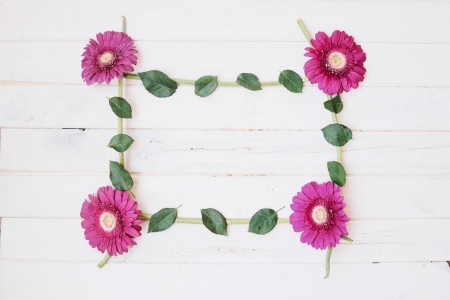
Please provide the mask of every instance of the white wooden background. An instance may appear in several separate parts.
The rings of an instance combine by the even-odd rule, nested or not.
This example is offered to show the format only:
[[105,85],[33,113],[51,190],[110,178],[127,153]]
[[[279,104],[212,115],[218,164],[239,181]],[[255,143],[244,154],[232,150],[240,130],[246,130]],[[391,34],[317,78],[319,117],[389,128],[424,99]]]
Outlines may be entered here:
[[[450,206],[448,192],[450,180],[450,1],[302,1],[224,1],[192,0],[188,1],[118,0],[37,1],[1,0],[0,5],[0,124],[1,130],[0,187],[1,246],[0,251],[0,299],[175,299],[282,299],[448,299],[450,291]],[[252,72],[263,81],[275,81],[280,70],[291,69],[303,75],[305,40],[295,21],[301,16],[312,33],[340,29],[352,34],[367,53],[367,76],[359,89],[343,95],[345,108],[338,118],[353,130],[354,139],[342,149],[349,180],[343,191],[347,201],[348,228],[354,244],[344,242],[333,251],[331,278],[324,280],[324,254],[301,243],[289,224],[281,225],[265,237],[246,233],[246,225],[229,226],[229,237],[215,236],[201,226],[177,224],[164,233],[142,235],[129,255],[119,257],[100,271],[96,265],[103,255],[89,246],[80,227],[79,211],[83,200],[100,186],[108,184],[108,159],[116,159],[116,153],[105,146],[116,131],[116,119],[109,108],[106,96],[116,96],[117,84],[86,87],[80,77],[80,65],[84,44],[98,32],[121,29],[121,14],[128,18],[128,32],[135,41],[139,52],[138,72],[156,68],[176,78],[196,79],[204,75],[218,75],[221,80],[233,81],[240,72]],[[258,92],[220,86],[210,98],[195,97],[192,86],[180,86],[175,95],[167,99],[154,98],[136,81],[125,81],[125,97],[133,105],[134,119],[125,122],[126,132],[137,140],[126,156],[127,165],[135,180],[134,194],[143,210],[152,214],[161,208],[181,205],[179,216],[199,218],[199,208],[214,207],[228,217],[249,217],[261,207],[280,208],[288,203],[305,182],[328,180],[326,161],[335,159],[335,149],[325,142],[319,129],[332,122],[329,113],[323,109],[324,94],[308,84],[301,95],[291,94],[282,87],[267,87]],[[279,215],[286,218],[291,210],[287,207]]]

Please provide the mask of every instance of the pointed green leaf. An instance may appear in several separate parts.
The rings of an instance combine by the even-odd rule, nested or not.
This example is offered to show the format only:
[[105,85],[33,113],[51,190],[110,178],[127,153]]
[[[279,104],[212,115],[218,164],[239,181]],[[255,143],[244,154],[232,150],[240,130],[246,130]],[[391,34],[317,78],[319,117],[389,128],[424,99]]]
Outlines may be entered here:
[[112,148],[118,152],[125,152],[131,145],[134,141],[134,139],[129,136],[125,134],[117,134],[119,135],[115,135],[110,141],[108,145],[108,147]]
[[344,146],[351,138],[352,140],[352,134],[351,130],[347,127],[343,125],[339,124],[331,124],[325,127],[326,128],[321,129],[326,140],[331,144],[335,146]]
[[341,100],[340,95],[336,95],[335,97],[330,100],[326,101],[324,104],[325,109],[326,109],[337,114],[341,112],[343,108],[343,104]]
[[206,97],[213,93],[215,89],[216,89],[218,85],[217,76],[204,76],[200,78],[195,82],[195,94],[201,97]]
[[113,98],[109,98],[109,103],[112,110],[118,117],[123,118],[132,118],[132,110],[130,105],[124,98],[118,97],[111,97]]
[[175,221],[177,216],[177,209],[175,208],[165,208],[152,215],[149,221],[148,229],[148,233],[153,232],[158,232],[163,231],[171,227]]
[[263,235],[268,233],[276,226],[278,219],[277,213],[274,210],[265,208],[267,209],[262,209],[255,213],[252,217],[250,221],[248,232],[251,232],[256,234]]
[[120,189],[118,190],[126,191],[130,190],[133,186],[133,181],[128,171],[123,168],[123,166],[118,163],[114,161],[110,161],[110,178],[111,182],[115,188]]
[[163,98],[169,97],[176,92],[177,87],[176,83],[169,78],[166,74],[160,71],[156,70],[153,70],[145,72],[139,73],[138,74],[146,90],[156,97]]
[[327,161],[327,166],[330,178],[335,183],[339,186],[344,186],[346,182],[346,173],[344,168],[339,162],[335,161],[329,161],[328,163]]
[[201,210],[202,218],[203,223],[207,229],[216,234],[223,235],[227,236],[227,225],[226,220],[222,214],[216,210],[211,208],[206,208],[208,209],[203,209]]
[[254,74],[248,73],[242,73],[237,77],[236,82],[243,87],[253,91],[256,91],[261,90],[261,85],[258,79]]
[[278,80],[280,84],[281,84],[287,89],[291,92],[296,93],[300,93],[302,92],[303,82],[300,76],[295,72],[291,70],[285,70],[280,73]]

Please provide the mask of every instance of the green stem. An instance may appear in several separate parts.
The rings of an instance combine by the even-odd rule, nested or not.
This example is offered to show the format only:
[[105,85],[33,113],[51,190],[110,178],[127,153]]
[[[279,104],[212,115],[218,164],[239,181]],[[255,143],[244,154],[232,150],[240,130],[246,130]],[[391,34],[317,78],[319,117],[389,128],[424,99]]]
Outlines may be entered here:
[[[196,80],[181,79],[175,78],[169,78],[173,81],[179,84],[194,85],[196,81]],[[123,77],[127,79],[140,80],[139,74],[125,73],[124,72]],[[282,84],[277,81],[271,81],[267,82],[260,82],[261,86],[277,86]],[[218,81],[218,86],[240,86],[238,83],[234,82],[224,82]],[[308,80],[309,79],[305,78],[301,80],[304,82],[307,82]]]
[[332,112],[331,111],[332,120],[334,124],[338,124],[338,119],[336,113]]
[[303,19],[298,19],[297,22],[300,27],[300,28],[302,31],[309,44],[312,46],[311,41],[310,43],[311,37],[305,25],[302,20]]
[[[118,83],[118,97],[123,97],[123,80],[119,80]],[[123,119],[119,117],[118,120],[118,132],[119,134],[123,134]],[[124,158],[124,154],[125,153],[121,152],[119,154],[119,163],[124,167],[125,165]],[[126,20],[124,16],[122,16],[122,32],[126,33]]]
[[[109,260],[112,257],[108,254],[107,253],[103,259],[102,259],[98,265],[98,268],[102,268]],[[123,80],[118,80],[118,97],[123,97]],[[118,133],[121,134],[123,133],[123,119],[119,117],[118,118]],[[124,166],[124,153],[120,151],[119,156],[119,161],[122,166]],[[122,32],[126,32],[126,21],[125,17],[122,16]]]
[[337,160],[342,166],[342,151],[341,147],[336,147],[337,156]]
[[[342,151],[341,147],[336,147],[337,161],[342,164]],[[334,124],[338,124],[338,118],[336,113],[332,112],[331,111],[332,120]],[[332,97],[331,95],[327,95],[327,99],[330,100],[332,99]]]
[[[330,271],[330,262],[332,250],[332,246],[327,247],[326,262],[326,272],[325,279],[329,277]],[[305,25],[301,19],[300,19],[296,21],[299,25],[305,37],[310,44],[312,46],[310,41],[311,37]],[[342,164],[342,154],[341,147],[336,147],[337,155],[337,161]],[[336,124],[338,123],[338,119],[336,114],[332,112],[331,114],[332,116],[333,123]],[[327,95],[327,99],[330,100],[332,99],[332,95]]]
[[191,80],[181,79],[171,78],[171,80],[179,84],[195,85],[193,84],[195,84],[195,80]]
[[[120,80],[118,82],[118,95],[119,97],[123,97],[123,82],[124,81]],[[119,134],[123,134],[123,119],[119,117],[118,118],[118,132]],[[119,160],[120,164],[124,167],[124,154],[123,152],[119,152]]]
[[150,219],[152,215],[147,213],[141,212],[140,217],[140,219],[144,220],[148,220]]
[[106,254],[105,256],[100,262],[97,267],[100,268],[101,268],[108,262],[111,257],[109,254]]
[[123,16],[122,17],[122,32],[125,33],[127,32],[126,18]]
[[327,279],[329,277],[330,271],[330,261],[332,250],[333,249],[332,246],[330,246],[327,248],[326,261],[326,274],[324,278],[325,279]]
[[277,86],[282,84],[277,81],[273,81],[271,82],[261,82],[261,84],[260,82],[261,86]]
[[342,235],[341,234],[340,238],[349,242],[353,242],[354,241],[350,238],[346,236]]
[[[203,222],[201,218],[176,218],[175,222],[177,223],[192,224],[203,224]],[[245,218],[243,219],[228,219],[226,220],[227,224],[249,224],[251,219],[247,219]],[[145,220],[149,220],[151,218],[152,214],[145,213],[141,213],[140,218],[141,219]],[[285,223],[289,223],[289,218],[280,218],[277,223],[280,224]]]
[[127,73],[123,73],[123,78],[129,79],[140,80],[140,78],[138,74]]

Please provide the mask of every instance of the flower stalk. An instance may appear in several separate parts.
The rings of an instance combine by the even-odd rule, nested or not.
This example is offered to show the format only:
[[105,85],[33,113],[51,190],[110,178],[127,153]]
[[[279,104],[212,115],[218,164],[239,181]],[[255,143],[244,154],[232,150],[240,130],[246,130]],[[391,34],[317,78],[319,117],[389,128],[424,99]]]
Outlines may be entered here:
[[[173,81],[178,84],[194,85],[196,81],[196,80],[183,79],[173,78],[169,78]],[[128,73],[123,73],[123,78],[135,80],[141,80],[138,74]],[[240,85],[236,82],[230,82],[218,81],[218,86],[236,86],[240,87],[242,85]],[[283,85],[278,81],[270,81],[266,82],[260,82],[261,87],[262,86],[274,86]],[[303,83],[307,82],[309,80],[306,78],[302,78]]]
[[[118,80],[118,97],[124,98],[123,97],[123,80]],[[118,118],[118,132],[119,134],[123,134],[123,119],[119,117]],[[122,166],[125,167],[124,157],[124,153],[120,151],[119,156],[119,161]],[[123,15],[122,17],[122,32],[125,33],[126,33],[126,19]]]
[[[203,222],[201,218],[176,218],[175,222],[177,223],[192,224],[203,224]],[[249,224],[251,219],[243,218],[241,219],[226,219],[226,221],[228,225],[242,224]],[[140,219],[145,220],[149,220],[152,216],[152,214],[142,212],[140,216]],[[285,224],[289,223],[289,218],[279,218],[277,224]]]
[[341,234],[340,238],[349,242],[353,242],[354,241],[350,238],[346,236],[342,235]]
[[105,255],[105,256],[100,262],[97,266],[98,268],[102,268],[109,260],[112,257],[108,254]]
[[[123,97],[123,80],[119,80],[118,83],[118,97]],[[118,132],[119,134],[123,134],[123,119],[119,117],[118,118]],[[124,154],[123,152],[119,152],[119,160],[120,164],[124,167]]]
[[297,22],[305,37],[310,45],[312,46],[311,41],[310,43],[311,38],[310,34],[302,20],[303,19],[298,19]]
[[[123,97],[123,80],[118,80],[118,97],[124,98]],[[108,253],[105,256],[100,262],[97,267],[101,268],[108,262],[111,257]],[[118,118],[118,132],[119,134],[123,134],[123,119],[119,117]],[[119,162],[124,168],[125,164],[124,158],[124,154],[123,152],[119,152]],[[126,33],[126,20],[124,16],[122,16],[122,32]]]
[[[337,159],[338,162],[342,164],[342,152],[341,147],[336,147]],[[336,113],[332,112],[331,111],[332,120],[334,124],[338,124],[338,118]],[[331,100],[333,96],[329,95],[327,97],[328,100]]]
[[[333,247],[331,245],[327,248],[326,261],[326,274],[324,278],[325,279],[329,278],[330,271],[330,263],[331,255]],[[305,25],[301,19],[298,19],[297,22],[304,35],[308,42],[311,46],[312,47],[311,41],[311,36]],[[342,164],[342,152],[341,147],[336,147],[337,161]],[[338,121],[337,114],[333,112],[331,112],[331,114],[332,120],[334,124],[338,124]],[[327,95],[327,99],[330,100],[332,99],[332,95]],[[346,237],[341,236],[342,239],[349,240],[353,241],[352,240]]]
[[325,279],[327,279],[329,277],[330,271],[330,260],[333,247],[331,246],[330,245],[327,249],[326,260],[326,274],[324,278]]

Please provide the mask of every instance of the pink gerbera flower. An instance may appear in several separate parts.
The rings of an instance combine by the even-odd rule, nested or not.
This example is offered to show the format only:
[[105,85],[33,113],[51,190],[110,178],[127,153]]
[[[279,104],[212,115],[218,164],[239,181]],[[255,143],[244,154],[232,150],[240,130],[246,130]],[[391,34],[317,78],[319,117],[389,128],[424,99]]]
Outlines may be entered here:
[[122,76],[125,71],[131,72],[135,69],[131,65],[137,63],[137,57],[133,54],[137,53],[133,42],[127,34],[120,32],[108,31],[104,33],[98,33],[96,36],[98,41],[91,39],[84,49],[82,64],[82,79],[89,85],[96,83],[101,83],[105,82],[109,84],[111,80],[115,77],[121,80]]
[[97,196],[89,195],[90,202],[86,200],[82,206],[80,216],[84,219],[81,224],[84,229],[85,238],[89,240],[89,244],[103,253],[107,250],[108,255],[114,255],[121,254],[128,251],[128,247],[136,244],[133,238],[141,235],[140,232],[142,228],[139,225],[142,221],[138,219],[141,213],[137,208],[137,202],[131,200],[128,192],[119,190],[109,186],[98,188]]
[[314,48],[306,47],[307,53],[304,55],[312,58],[304,64],[305,75],[311,83],[318,83],[319,89],[329,95],[340,94],[345,90],[347,92],[352,88],[357,88],[359,82],[363,81],[366,70],[363,65],[366,59],[366,55],[363,51],[360,45],[356,44],[353,37],[348,35],[343,31],[335,30],[330,38],[324,32],[318,32],[315,37],[317,39],[311,39],[310,41]]
[[311,182],[303,186],[301,192],[297,193],[293,198],[293,203],[291,207],[294,212],[290,215],[290,221],[295,232],[302,232],[300,241],[312,246],[317,249],[325,249],[330,245],[334,247],[340,242],[340,235],[348,235],[345,222],[350,221],[343,210],[346,205],[343,201],[344,199],[340,194],[340,187],[330,181],[319,185],[315,182]]

